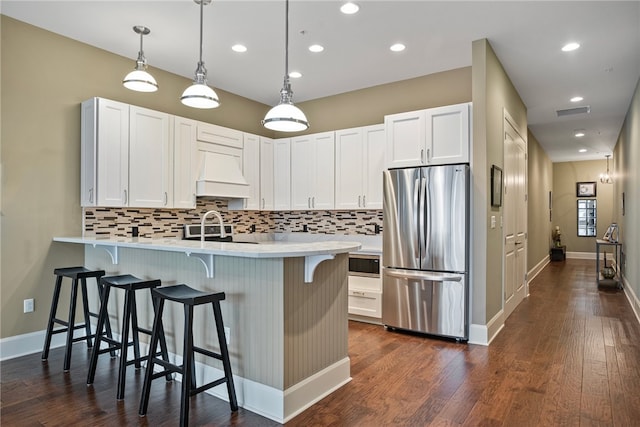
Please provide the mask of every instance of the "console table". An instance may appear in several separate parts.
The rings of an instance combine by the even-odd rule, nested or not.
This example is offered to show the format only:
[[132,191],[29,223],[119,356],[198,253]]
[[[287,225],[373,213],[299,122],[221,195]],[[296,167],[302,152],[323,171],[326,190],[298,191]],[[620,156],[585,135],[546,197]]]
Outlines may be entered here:
[[[617,288],[621,288],[621,279],[619,269],[619,262],[622,244],[618,242],[613,242],[608,240],[596,239],[596,278],[598,287],[609,288],[613,287]],[[615,271],[615,276],[610,279],[605,278],[601,273],[600,262],[600,252],[602,251],[606,258],[607,248],[613,249],[612,253],[615,261],[615,266],[611,265]]]

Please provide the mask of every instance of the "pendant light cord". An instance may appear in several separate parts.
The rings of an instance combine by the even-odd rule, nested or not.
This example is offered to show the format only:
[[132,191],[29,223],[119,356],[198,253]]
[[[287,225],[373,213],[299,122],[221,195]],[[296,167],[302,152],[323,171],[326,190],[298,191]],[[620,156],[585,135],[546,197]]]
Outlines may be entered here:
[[289,50],[288,46],[289,22],[289,0],[286,0],[285,13],[285,76],[284,76],[287,81],[289,76],[288,69],[288,50]]
[[203,11],[204,1],[206,0],[200,0],[200,37],[199,58],[199,62],[202,63],[203,42]]

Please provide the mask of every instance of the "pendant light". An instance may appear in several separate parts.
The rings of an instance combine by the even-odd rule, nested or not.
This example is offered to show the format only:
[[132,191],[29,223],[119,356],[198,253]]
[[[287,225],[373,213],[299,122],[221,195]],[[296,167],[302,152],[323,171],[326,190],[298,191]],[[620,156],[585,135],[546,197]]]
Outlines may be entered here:
[[134,26],[133,28],[134,32],[140,35],[140,49],[134,70],[127,74],[123,80],[123,85],[128,89],[141,92],[154,92],[158,90],[158,85],[155,79],[146,71],[147,67],[146,59],[143,52],[143,36],[150,33],[150,29],[144,26]]
[[293,94],[289,80],[288,63],[288,27],[289,1],[286,0],[285,15],[285,71],[283,87],[280,92],[281,96],[280,103],[268,111],[262,123],[265,128],[272,130],[284,132],[292,132],[303,131],[309,128],[309,124],[305,115],[300,109],[293,104],[292,99]]
[[220,104],[217,94],[212,88],[207,85],[207,71],[202,60],[203,30],[203,6],[210,3],[212,0],[194,0],[200,7],[200,41],[199,60],[195,74],[193,84],[184,91],[181,97],[181,102],[190,107],[204,109],[217,108]]
[[613,180],[609,173],[609,157],[611,157],[611,155],[606,155],[606,162],[607,166],[606,173],[600,175],[600,182],[604,184],[612,184]]

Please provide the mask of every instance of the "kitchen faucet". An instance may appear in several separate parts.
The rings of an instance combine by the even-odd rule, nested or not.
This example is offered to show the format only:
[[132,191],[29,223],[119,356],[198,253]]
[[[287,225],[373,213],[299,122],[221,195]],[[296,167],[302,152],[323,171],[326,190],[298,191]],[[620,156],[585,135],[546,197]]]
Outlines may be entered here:
[[225,228],[224,226],[222,217],[218,211],[214,210],[210,210],[203,215],[201,222],[200,232],[200,236],[201,242],[205,242],[205,230],[204,232],[206,218],[211,214],[217,217],[220,225],[220,238],[225,238],[226,236]]

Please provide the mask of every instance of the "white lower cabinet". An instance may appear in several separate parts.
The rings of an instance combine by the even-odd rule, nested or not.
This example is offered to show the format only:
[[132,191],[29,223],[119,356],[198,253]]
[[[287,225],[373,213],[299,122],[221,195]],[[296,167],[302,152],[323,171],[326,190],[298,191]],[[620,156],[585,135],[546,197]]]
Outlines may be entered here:
[[361,320],[373,323],[380,323],[382,316],[382,278],[354,276],[350,275],[348,279],[348,313],[353,320]]

